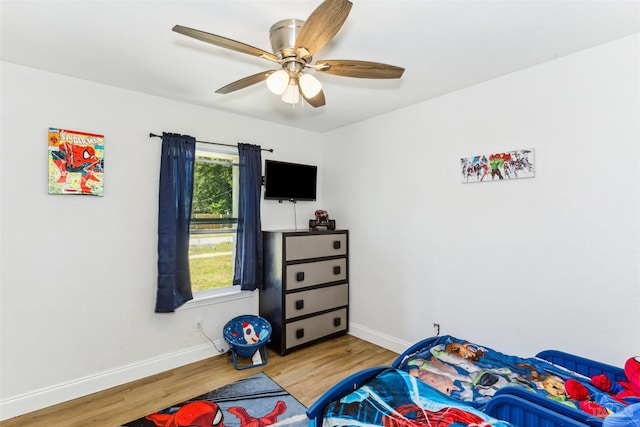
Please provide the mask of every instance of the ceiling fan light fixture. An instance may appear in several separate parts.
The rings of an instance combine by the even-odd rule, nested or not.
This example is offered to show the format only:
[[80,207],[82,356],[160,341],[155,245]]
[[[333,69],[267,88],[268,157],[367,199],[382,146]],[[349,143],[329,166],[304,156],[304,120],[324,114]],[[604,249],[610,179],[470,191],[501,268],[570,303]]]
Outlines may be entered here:
[[280,65],[278,71],[269,70],[239,79],[215,91],[219,94],[227,94],[264,81],[271,92],[280,96],[283,102],[295,105],[299,102],[304,105],[303,100],[316,109],[326,104],[323,86],[316,78],[303,72],[307,67],[316,71],[338,76],[371,79],[396,79],[402,76],[404,68],[377,62],[354,60],[323,60],[312,64],[314,55],[328,45],[341,28],[349,14],[353,3],[349,0],[322,0],[321,4],[313,10],[306,20],[290,19],[279,21],[271,27],[270,36],[273,53],[226,37],[179,25],[173,26],[173,31],[198,40],[223,48],[271,61]]
[[296,80],[292,78],[289,83],[287,87],[281,97],[281,100],[286,103],[293,104],[297,104],[300,100],[300,96],[299,91]]
[[300,88],[306,98],[313,98],[322,90],[322,86],[319,80],[312,75],[306,73],[301,76],[299,80]]
[[289,84],[289,74],[284,70],[278,70],[270,75],[267,79],[266,82],[268,89],[273,93],[277,95],[282,95],[286,91]]

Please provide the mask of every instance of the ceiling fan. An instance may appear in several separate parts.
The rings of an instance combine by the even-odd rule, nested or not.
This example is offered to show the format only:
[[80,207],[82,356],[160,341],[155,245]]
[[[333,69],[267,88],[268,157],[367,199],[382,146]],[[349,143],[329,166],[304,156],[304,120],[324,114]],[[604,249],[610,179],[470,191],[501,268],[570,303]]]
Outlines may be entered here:
[[325,105],[325,96],[320,82],[313,75],[306,72],[307,68],[316,71],[346,77],[377,79],[388,79],[401,78],[405,68],[376,62],[353,60],[319,60],[312,64],[312,56],[329,43],[343,25],[353,5],[349,0],[324,0],[305,21],[290,19],[279,21],[271,27],[270,36],[273,53],[228,38],[179,25],[173,26],[173,31],[217,46],[262,58],[280,65],[280,69],[264,71],[238,80],[218,89],[216,93],[225,94],[239,90],[266,80],[267,86],[272,92],[281,96],[282,101],[295,105],[303,99],[315,108]]

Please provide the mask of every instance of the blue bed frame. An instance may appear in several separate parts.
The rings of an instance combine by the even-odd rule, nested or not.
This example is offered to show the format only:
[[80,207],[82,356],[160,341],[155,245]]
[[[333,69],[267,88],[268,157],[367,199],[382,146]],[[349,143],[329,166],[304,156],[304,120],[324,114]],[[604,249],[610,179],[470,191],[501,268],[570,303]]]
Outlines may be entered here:
[[624,369],[600,362],[589,359],[564,352],[555,350],[545,350],[537,354],[536,357],[546,360],[551,363],[562,366],[570,370],[578,373],[590,378],[595,375],[604,373],[614,381],[627,381],[624,371]]
[[[598,427],[602,426],[602,420],[554,401],[515,387],[504,387],[495,394],[484,410],[486,414],[495,418],[507,421],[517,426],[524,427],[582,427],[589,426]],[[360,371],[347,377],[326,392],[310,406],[306,413],[309,420],[310,427],[322,427],[324,408],[330,403],[350,393],[363,385],[389,367],[385,366],[378,366]],[[557,350],[543,350],[535,356],[588,377],[602,373],[606,374],[617,381],[626,379],[623,369]],[[392,364],[391,368],[399,368],[406,357],[427,346],[442,337],[429,337],[413,345],[399,356]]]
[[365,384],[369,380],[373,378],[390,367],[386,366],[378,366],[376,367],[368,368],[350,375],[332,387],[311,405],[306,412],[309,422],[309,427],[321,427],[324,414],[324,409],[329,403],[338,399],[350,393]]
[[[505,394],[496,399],[492,399],[485,412],[492,417],[508,421],[517,426],[524,427],[585,427],[585,424],[576,420],[530,402],[518,396]],[[310,427],[322,427],[323,423],[324,408],[330,403],[350,393],[390,367],[386,366],[379,366],[360,371],[346,378],[331,388],[312,404],[306,412]]]
[[[616,381],[626,381],[626,377],[623,369],[610,365],[561,351],[553,350],[544,350],[535,356],[539,358],[568,369],[572,371],[590,378],[594,375],[601,374],[605,374]],[[514,387],[506,387],[496,393],[500,397],[506,394],[522,397],[533,403],[559,413],[593,427],[601,427],[603,423],[603,419],[591,416],[582,411],[576,410],[540,396],[534,393],[529,393],[525,390]]]

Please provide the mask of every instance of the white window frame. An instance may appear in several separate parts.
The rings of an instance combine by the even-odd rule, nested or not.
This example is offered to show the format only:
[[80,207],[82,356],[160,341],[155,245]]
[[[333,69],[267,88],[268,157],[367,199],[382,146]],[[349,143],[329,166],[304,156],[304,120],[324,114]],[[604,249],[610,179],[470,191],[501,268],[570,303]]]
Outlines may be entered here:
[[[203,306],[252,297],[254,293],[249,291],[242,291],[239,285],[231,285],[224,287],[193,292],[193,299],[182,306],[178,309],[189,309]],[[221,147],[205,143],[196,143],[196,155],[200,152],[208,152],[223,155],[238,156],[237,149]],[[239,185],[238,178],[238,171],[235,167],[233,182],[233,200],[234,212],[233,217],[237,218],[238,198]],[[235,265],[235,245],[234,243],[232,259]]]

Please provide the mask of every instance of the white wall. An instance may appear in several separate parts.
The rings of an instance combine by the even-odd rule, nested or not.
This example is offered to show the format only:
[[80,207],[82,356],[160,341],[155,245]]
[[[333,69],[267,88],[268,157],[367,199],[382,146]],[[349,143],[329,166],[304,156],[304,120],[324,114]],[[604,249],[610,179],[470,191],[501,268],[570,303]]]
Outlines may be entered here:
[[[264,157],[319,165],[321,197],[317,203],[299,203],[296,221],[292,204],[263,203],[263,229],[302,227],[317,207],[326,208],[341,228],[350,228],[351,333],[396,350],[433,333],[432,322],[439,322],[444,332],[525,356],[553,346],[616,364],[640,351],[640,212],[638,72],[638,36],[633,36],[322,135],[309,133],[13,65],[2,63],[2,123],[0,202],[1,381],[0,416],[5,418],[215,354],[211,344],[192,330],[196,320],[204,319],[206,331],[220,341],[222,324],[236,313],[258,311],[255,297],[163,315],[154,314],[159,140],[147,138],[148,132],[173,131],[215,141],[256,143],[277,150]],[[46,131],[51,126],[105,134],[105,197],[47,196]],[[526,180],[461,185],[458,159],[472,154],[535,147],[536,178]]]
[[[157,254],[157,209],[160,139],[149,139],[148,133],[174,132],[192,135],[199,139],[226,143],[247,142],[274,149],[275,153],[263,153],[263,158],[317,164],[322,175],[319,135],[132,92],[2,62],[1,221],[1,313],[0,412],[2,419],[217,354],[210,342],[194,330],[195,321],[203,320],[206,333],[222,344],[222,326],[235,315],[258,312],[257,295],[206,307],[198,307],[164,315],[154,313]],[[105,134],[105,197],[79,196],[52,196],[47,194],[47,131],[49,126]],[[263,228],[294,228],[292,203],[263,202]],[[321,201],[317,203],[306,202],[297,204],[298,224],[305,224]]]
[[[640,353],[640,230],[638,36],[636,35],[515,73],[326,134],[324,164],[332,167],[325,175],[325,205],[342,227],[350,228],[351,333],[402,352],[407,344],[434,334],[433,323],[440,322],[443,332],[516,354],[533,355],[544,348],[559,348],[621,366],[627,358]],[[472,184],[461,184],[460,157],[519,149],[535,148],[536,178]]]

